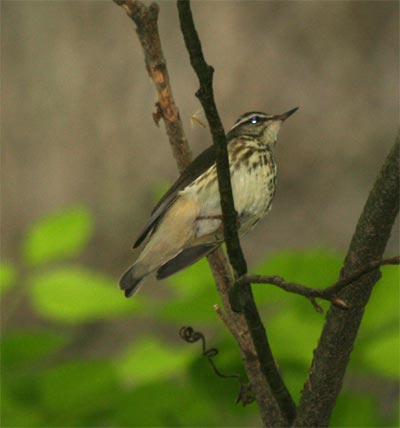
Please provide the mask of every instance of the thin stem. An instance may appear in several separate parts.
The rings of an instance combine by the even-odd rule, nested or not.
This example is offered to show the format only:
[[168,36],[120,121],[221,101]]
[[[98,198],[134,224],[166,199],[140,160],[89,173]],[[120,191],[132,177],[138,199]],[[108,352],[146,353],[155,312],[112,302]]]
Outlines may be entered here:
[[[242,251],[237,230],[237,215],[234,205],[231,182],[226,138],[225,133],[218,114],[213,93],[213,68],[206,63],[202,50],[201,44],[194,23],[189,0],[178,0],[178,7],[181,29],[190,58],[191,63],[198,77],[200,87],[196,94],[202,105],[209,124],[216,150],[216,160],[218,180],[224,228],[224,237],[230,262],[237,276],[245,275],[247,271],[247,264]],[[270,387],[274,397],[278,403],[282,415],[272,407],[273,400],[269,400],[269,407],[260,408],[262,413],[269,416],[264,418],[264,422],[277,426],[285,423],[284,418],[291,422],[295,416],[295,405],[286,387],[275,363],[265,330],[255,303],[250,284],[244,284],[240,291],[239,296],[240,307],[243,311],[259,361],[261,371]],[[256,398],[259,405],[261,401],[256,393]]]
[[[234,281],[231,267],[223,251],[219,248],[207,257],[214,277],[228,316],[231,320],[230,326],[235,325],[234,336],[239,344],[248,377],[252,385],[253,392],[261,409],[268,409],[268,412],[262,412],[261,415],[265,426],[273,424],[277,426],[283,424],[278,407],[271,394],[268,384],[260,380],[260,372],[254,344],[249,333],[247,324],[242,314],[236,314],[230,308],[228,291]],[[146,67],[158,93],[159,103],[154,117],[157,122],[161,118],[168,121],[169,115],[161,114],[160,105],[165,112],[173,111],[176,105],[173,98],[169,80],[166,75],[167,71],[166,65],[160,68],[161,76],[151,72],[152,68],[149,64],[165,63],[159,40],[157,24],[158,6],[153,4],[147,6],[136,0],[114,0],[116,4],[122,7],[135,24],[137,28],[137,32],[145,57]],[[170,133],[170,143],[180,171],[190,163],[191,155],[188,145],[177,142],[171,136],[175,133]],[[172,128],[183,129],[179,114],[174,116],[176,123]],[[279,415],[273,418],[266,417],[272,414]],[[171,96],[163,98],[163,92]],[[167,135],[169,132],[166,122]]]
[[144,53],[146,69],[155,86],[158,96],[158,101],[156,104],[156,112],[152,114],[157,126],[160,119],[164,121],[166,132],[169,138],[174,157],[177,163],[180,173],[191,163],[191,151],[184,132],[178,109],[173,96],[166,62],[162,51],[161,42],[158,29],[158,18],[159,8],[156,3],[152,3],[148,6],[139,1],[129,0],[113,0],[117,5],[121,6],[136,25],[136,31]]
[[239,287],[248,282],[255,284],[267,284],[274,285],[288,292],[297,294],[305,297],[311,300],[311,302],[319,312],[319,306],[315,306],[315,298],[318,298],[329,301],[339,307],[347,309],[349,307],[345,301],[337,296],[341,290],[362,276],[376,269],[381,266],[388,265],[396,265],[400,264],[400,256],[395,256],[395,257],[374,261],[360,268],[347,277],[342,278],[332,285],[324,289],[318,288],[314,288],[301,284],[287,281],[283,278],[279,276],[272,276],[247,274],[237,280],[236,285]]

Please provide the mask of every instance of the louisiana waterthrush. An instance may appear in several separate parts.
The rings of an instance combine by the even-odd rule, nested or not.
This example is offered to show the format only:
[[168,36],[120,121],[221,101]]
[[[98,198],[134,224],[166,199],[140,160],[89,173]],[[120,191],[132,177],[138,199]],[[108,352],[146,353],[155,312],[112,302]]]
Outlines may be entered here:
[[[148,221],[135,243],[134,248],[138,246],[149,236],[148,242],[134,264],[123,275],[120,281],[120,287],[125,293],[126,298],[132,296],[138,289],[145,277],[156,270],[158,279],[163,279],[194,263],[217,248],[223,242],[222,219],[215,158],[215,147],[211,146],[199,155],[185,170],[154,208]],[[279,115],[272,115],[259,112],[251,112],[241,115],[227,134],[228,151],[232,186],[235,208],[238,214],[238,227],[241,234],[245,233],[252,229],[269,210],[275,193],[277,169],[274,154],[274,149],[278,132],[283,122],[299,108],[295,108]]]

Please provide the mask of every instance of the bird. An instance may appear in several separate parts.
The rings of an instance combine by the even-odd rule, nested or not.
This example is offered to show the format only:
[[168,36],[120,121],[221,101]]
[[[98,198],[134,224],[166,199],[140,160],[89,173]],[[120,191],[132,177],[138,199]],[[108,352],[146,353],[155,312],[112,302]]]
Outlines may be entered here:
[[[193,160],[155,206],[146,224],[132,247],[137,248],[147,237],[147,242],[135,262],[122,276],[119,282],[120,289],[124,291],[125,297],[131,297],[137,292],[146,277],[153,272],[157,272],[157,279],[164,279],[189,266],[211,253],[223,243],[223,226],[216,166],[216,150],[213,144]],[[278,134],[282,124],[286,119],[299,109],[296,107],[282,114],[273,115],[255,111],[245,113],[240,116],[226,135],[230,173],[234,203],[238,218],[238,232],[242,235],[250,231],[269,210],[276,191],[277,166],[274,152]]]

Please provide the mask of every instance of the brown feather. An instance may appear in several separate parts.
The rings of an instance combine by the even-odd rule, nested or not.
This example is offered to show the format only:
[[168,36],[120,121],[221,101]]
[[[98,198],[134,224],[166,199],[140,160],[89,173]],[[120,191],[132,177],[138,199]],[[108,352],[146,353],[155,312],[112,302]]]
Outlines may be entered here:
[[156,227],[160,220],[171,205],[174,203],[178,196],[178,192],[191,183],[215,163],[215,146],[210,146],[192,161],[171,187],[164,195],[153,209],[150,217],[147,223],[139,235],[134,244],[134,248],[138,247],[144,240],[149,233]]

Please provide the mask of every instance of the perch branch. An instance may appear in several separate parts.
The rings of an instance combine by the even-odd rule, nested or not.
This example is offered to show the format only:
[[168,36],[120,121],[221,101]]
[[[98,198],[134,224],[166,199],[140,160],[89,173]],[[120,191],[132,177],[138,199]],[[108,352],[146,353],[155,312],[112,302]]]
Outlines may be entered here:
[[[342,273],[342,278],[334,285],[337,298],[349,304],[350,309],[344,312],[333,305],[328,313],[327,319],[302,396],[298,416],[295,422],[296,426],[326,425],[341,385],[344,372],[363,312],[373,285],[379,277],[376,267],[371,268],[374,272],[359,274],[360,269],[371,261],[380,259],[398,208],[398,161],[399,139],[385,165],[366,204],[363,214],[360,218]],[[281,397],[278,389],[280,377],[270,376],[267,366],[259,367],[259,363],[266,360],[273,363],[273,371],[277,372],[268,343],[258,312],[254,316],[252,309],[256,310],[249,283],[241,284],[241,293],[244,315],[233,312],[229,302],[229,293],[234,282],[233,274],[222,250],[217,250],[208,257],[226,312],[215,309],[236,338],[241,350],[245,367],[261,412],[264,424],[277,426],[286,423],[272,397],[267,378],[275,397],[289,421],[294,414],[294,406],[289,395],[289,413],[282,398],[288,396],[284,389]],[[145,55],[146,68],[155,85],[158,95],[157,111],[153,116],[156,122],[163,118],[175,158],[180,172],[190,163],[191,153],[184,134],[178,110],[174,101],[157,29],[158,5],[152,4],[148,7],[135,0],[113,0],[124,9],[137,26],[137,33]],[[242,276],[246,274],[245,260],[235,259],[236,247],[228,244],[228,254],[238,275]],[[222,126],[218,129],[218,116],[207,116],[211,130],[218,130],[216,139],[225,143]],[[227,242],[231,242],[230,233],[236,234],[236,214],[233,208],[223,220],[228,224],[232,222]],[[204,61],[209,85],[212,93],[212,69]],[[307,296],[317,309],[316,299],[321,296]],[[191,18],[190,5],[186,2],[181,3],[188,10]],[[260,344],[265,340],[268,346],[260,351]]]
[[[259,364],[255,355],[255,349],[245,320],[242,314],[237,314],[232,311],[229,304],[228,291],[234,281],[230,265],[222,249],[218,249],[207,257],[226,311],[226,316],[231,320],[230,325],[236,325],[233,333],[239,345],[248,377],[251,383],[253,392],[261,409],[270,409],[269,413],[261,412],[264,425],[270,425],[270,420],[277,426],[282,424],[273,421],[281,421],[280,412],[275,400],[271,399],[271,394],[269,386],[265,381],[259,381],[260,377]],[[175,111],[176,107],[167,75],[162,73],[167,71],[159,40],[157,24],[158,6],[153,4],[147,7],[141,1],[125,0],[113,0],[117,5],[121,6],[136,25],[137,32],[145,57],[146,67],[158,93],[159,101],[155,119],[169,117],[161,114],[160,107],[162,105],[165,112]],[[170,143],[180,171],[190,163],[191,157],[190,149],[186,143],[179,144],[179,140],[185,141],[180,117],[177,113],[174,117],[178,123],[171,125],[172,129],[182,129],[182,139],[178,138],[178,143],[175,143],[175,139],[170,137]],[[161,68],[154,67],[162,74],[152,72],[153,67],[149,64],[164,64]],[[166,121],[167,134],[174,136],[174,132],[170,132]],[[275,418],[267,419],[267,415],[276,414]],[[165,93],[169,96],[164,97]]]
[[[201,103],[209,124],[214,144],[216,148],[216,160],[219,189],[224,228],[224,237],[230,262],[237,276],[245,275],[247,271],[247,265],[241,248],[237,230],[237,215],[233,201],[228,154],[225,133],[216,108],[213,90],[213,68],[207,64],[204,58],[200,41],[194,23],[189,0],[178,0],[178,9],[181,29],[190,58],[191,64],[197,75],[200,87],[196,94]],[[255,348],[261,371],[264,377],[264,383],[267,382],[280,409],[280,412],[276,411],[276,407],[271,399],[266,407],[260,408],[261,414],[265,416],[264,422],[275,426],[286,424],[285,419],[290,422],[295,418],[295,405],[275,363],[268,340],[265,329],[263,325],[254,300],[250,284],[248,283],[241,288],[238,301],[241,305],[237,308],[242,310]],[[261,405],[256,393],[257,404]],[[258,377],[261,382],[263,377]]]
[[[298,294],[309,299],[313,299],[317,298],[329,301],[336,306],[346,309],[348,308],[347,303],[342,299],[338,297],[338,293],[344,288],[362,276],[372,271],[381,266],[388,265],[396,265],[400,264],[400,256],[395,256],[395,257],[374,261],[353,272],[350,276],[342,278],[332,285],[324,289],[310,287],[297,283],[285,281],[283,277],[275,276],[257,275],[247,274],[237,280],[236,286],[240,286],[245,283],[250,282],[256,284],[269,284],[274,285],[288,292]],[[314,301],[312,301],[317,310],[321,312],[320,306]]]
[[[377,268],[366,274],[360,276],[339,292],[338,297],[348,303],[351,309],[344,311],[332,305],[328,311],[324,327],[317,346],[307,380],[304,385],[294,426],[301,427],[328,426],[332,410],[342,385],[344,375],[363,315],[371,293],[374,286],[380,277],[380,273]],[[341,273],[340,284],[374,261],[381,259],[391,232],[392,227],[399,210],[399,160],[400,132],[395,143],[384,164],[369,195],[355,230]]]
[[212,137],[216,150],[216,161],[217,167],[219,188],[224,227],[224,237],[227,244],[227,250],[230,262],[238,275],[243,275],[247,270],[246,262],[241,248],[237,230],[237,213],[235,209],[232,193],[232,188],[230,178],[229,162],[225,132],[216,107],[213,90],[213,75],[214,71],[213,67],[207,64],[204,58],[200,41],[197,32],[195,28],[190,6],[189,0],[178,0],[178,7],[181,29],[190,58],[191,64],[199,80],[200,87],[196,94],[201,103],[210,127]]

